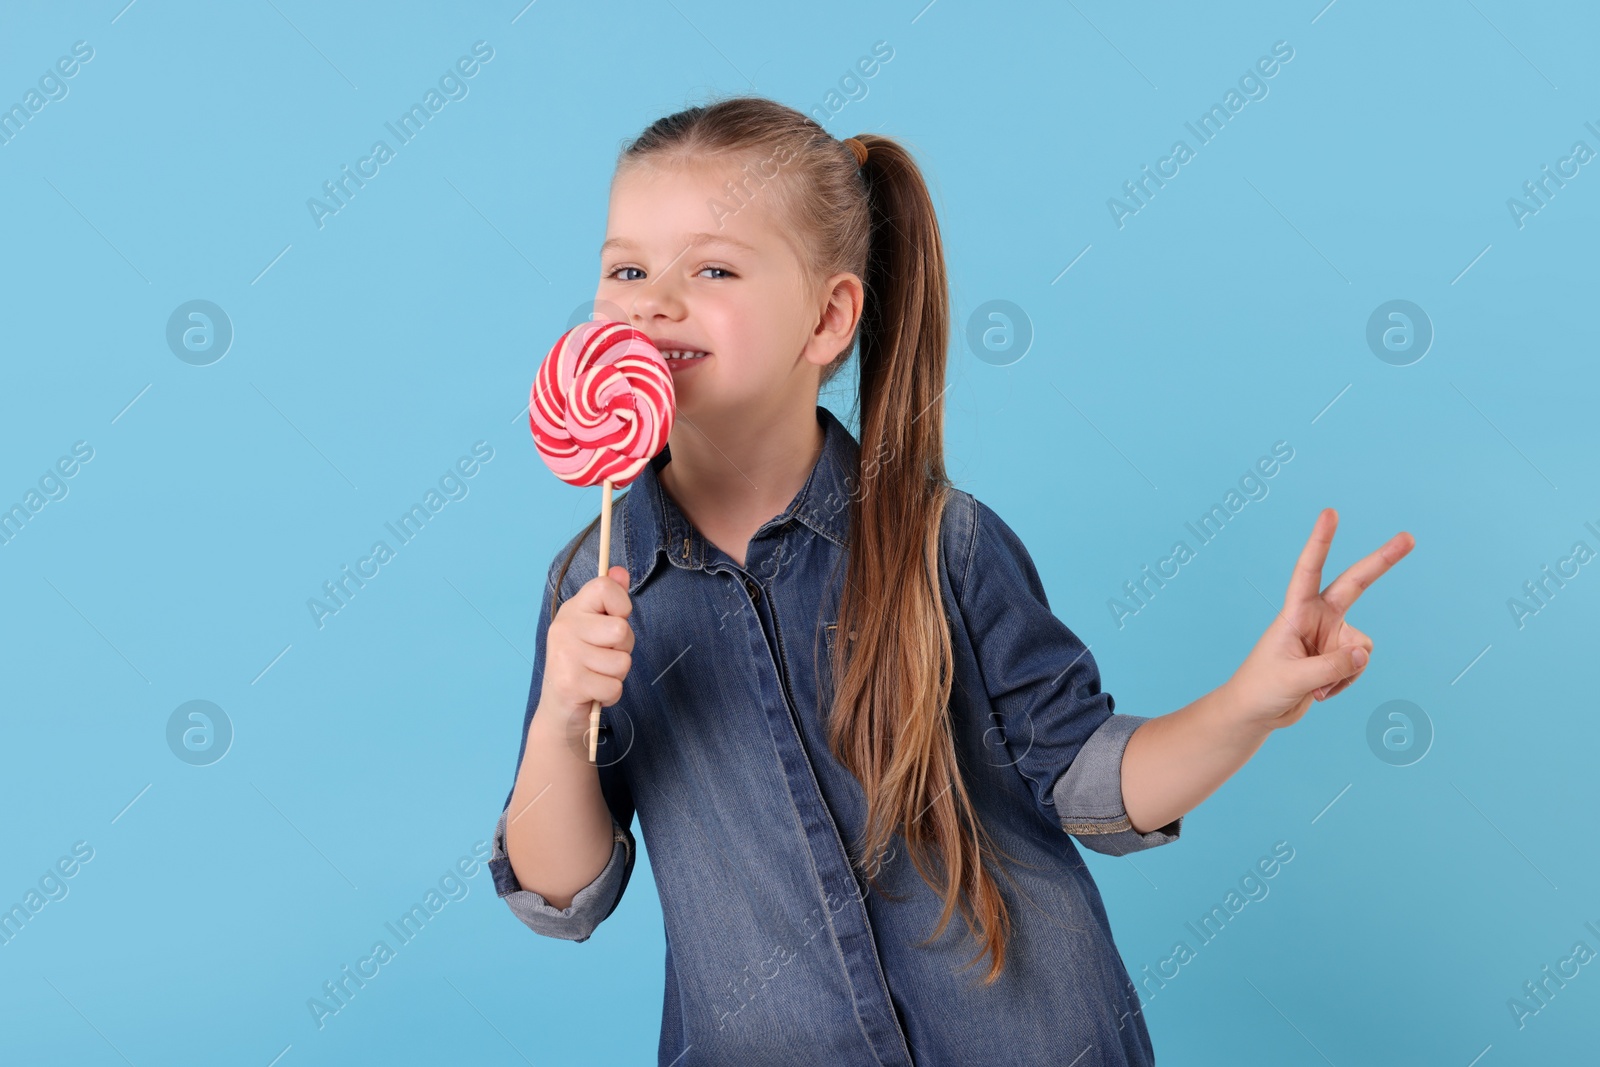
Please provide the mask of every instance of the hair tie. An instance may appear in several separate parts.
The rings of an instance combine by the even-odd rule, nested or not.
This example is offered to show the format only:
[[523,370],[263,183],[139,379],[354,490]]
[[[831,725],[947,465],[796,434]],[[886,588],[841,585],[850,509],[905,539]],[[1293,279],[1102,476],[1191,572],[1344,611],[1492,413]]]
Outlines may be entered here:
[[855,157],[858,168],[865,165],[868,155],[868,146],[854,136],[844,140],[843,144],[849,147]]

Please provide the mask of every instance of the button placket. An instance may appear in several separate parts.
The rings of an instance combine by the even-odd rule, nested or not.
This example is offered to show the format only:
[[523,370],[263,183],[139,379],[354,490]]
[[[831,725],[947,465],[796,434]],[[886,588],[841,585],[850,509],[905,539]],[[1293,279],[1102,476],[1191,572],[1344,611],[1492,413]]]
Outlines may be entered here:
[[[854,1009],[878,1060],[885,1067],[908,1067],[911,1062],[907,1036],[894,1008],[876,948],[859,878],[853,868],[842,835],[824,799],[820,782],[808,756],[789,675],[789,665],[776,601],[768,595],[764,611],[759,602],[760,584],[741,572],[752,601],[757,627],[764,637],[777,672],[778,689],[786,712],[775,712],[769,722],[785,778],[813,858],[813,868],[836,950],[851,987]],[[831,886],[850,886],[859,891],[842,890],[836,899]]]

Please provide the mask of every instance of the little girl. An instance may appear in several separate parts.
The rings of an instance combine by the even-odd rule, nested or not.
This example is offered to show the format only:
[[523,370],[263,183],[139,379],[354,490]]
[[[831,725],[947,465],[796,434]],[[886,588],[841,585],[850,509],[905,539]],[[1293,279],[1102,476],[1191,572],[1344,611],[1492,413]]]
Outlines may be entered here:
[[[949,306],[939,225],[918,165],[898,141],[874,134],[838,141],[804,114],[760,97],[739,97],[669,115],[624,149],[613,180],[596,306],[647,333],[672,367],[678,414],[668,444],[614,504],[619,564],[597,578],[598,519],[555,556],[540,604],[537,651],[514,784],[496,828],[491,868],[499,896],[536,933],[583,942],[616,907],[634,869],[636,812],[648,846],[666,931],[665,997],[659,1046],[660,1065],[778,1065],[1153,1064],[1140,998],[1117,951],[1097,886],[1073,841],[1112,857],[1176,841],[1185,815],[1236,771],[1271,734],[1359,678],[1374,642],[1343,620],[1352,602],[1415,543],[1403,532],[1318,592],[1337,517],[1324,510],[1298,562],[1281,613],[1227,684],[1159,719],[1117,714],[1084,643],[1052,613],[1029,552],[999,515],[948,481],[941,455]],[[859,440],[817,399],[857,348]],[[606,707],[596,763],[587,758],[591,701]]]

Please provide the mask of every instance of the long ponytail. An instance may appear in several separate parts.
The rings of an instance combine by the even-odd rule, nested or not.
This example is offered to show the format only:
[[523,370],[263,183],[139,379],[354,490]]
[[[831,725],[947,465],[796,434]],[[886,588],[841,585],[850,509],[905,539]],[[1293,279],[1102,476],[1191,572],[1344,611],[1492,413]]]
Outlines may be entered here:
[[863,170],[871,214],[871,232],[864,283],[867,294],[859,332],[859,401],[863,467],[876,469],[851,501],[851,550],[837,621],[836,696],[829,734],[832,750],[862,783],[870,812],[862,846],[865,857],[881,856],[897,830],[919,874],[945,898],[934,939],[943,933],[958,905],[982,950],[993,957],[986,982],[999,978],[1011,929],[1007,906],[983,861],[995,848],[977,817],[958,764],[948,711],[954,669],[951,636],[940,594],[938,562],[941,517],[950,485],[943,457],[943,403],[949,335],[949,294],[941,236],[931,196],[913,157],[897,140],[865,133],[856,138],[869,148]]

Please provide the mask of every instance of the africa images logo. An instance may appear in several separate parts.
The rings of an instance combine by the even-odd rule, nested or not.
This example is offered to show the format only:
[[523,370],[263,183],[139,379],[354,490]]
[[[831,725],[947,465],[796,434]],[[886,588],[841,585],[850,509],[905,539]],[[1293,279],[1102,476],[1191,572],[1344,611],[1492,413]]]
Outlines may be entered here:
[[481,440],[473,444],[471,457],[463,455],[438,479],[437,488],[429,487],[420,502],[415,503],[395,520],[383,524],[396,542],[393,547],[384,539],[375,540],[367,555],[358,559],[353,572],[350,564],[343,564],[337,578],[323,582],[324,599],[313,596],[307,599],[306,605],[312,621],[318,630],[324,629],[326,620],[348,607],[358,592],[381,573],[381,568],[397,557],[399,548],[409,544],[419,535],[433,517],[442,511],[449,502],[464,500],[470,492],[469,483],[496,454],[488,441]]
[[421,132],[433,116],[441,112],[448,102],[464,100],[470,91],[468,83],[495,55],[494,49],[483,40],[474,43],[471,57],[463,55],[438,78],[437,87],[429,86],[420,102],[415,102],[394,121],[383,124],[396,140],[394,148],[384,139],[375,140],[367,156],[358,159],[353,172],[349,164],[341,164],[341,173],[336,179],[325,181],[322,188],[327,200],[309,197],[306,206],[318,230],[325,228],[325,218],[338,214],[370,180],[378,176],[383,166],[396,158],[398,147],[408,144]]

